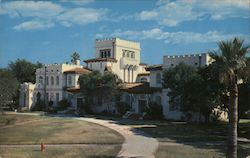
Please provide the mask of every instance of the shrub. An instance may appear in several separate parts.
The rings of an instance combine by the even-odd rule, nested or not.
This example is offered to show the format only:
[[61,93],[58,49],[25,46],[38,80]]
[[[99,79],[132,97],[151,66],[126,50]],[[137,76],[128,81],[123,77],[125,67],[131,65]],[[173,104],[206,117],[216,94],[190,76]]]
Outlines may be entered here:
[[61,111],[65,110],[70,106],[70,102],[66,99],[61,99],[63,100],[59,101],[57,107],[54,109],[57,111]]
[[128,111],[130,110],[130,108],[128,104],[129,103],[123,102],[119,102],[116,104],[118,113],[122,116]]
[[35,105],[31,107],[31,111],[42,111],[43,109],[43,104],[41,100],[38,100],[35,104]]
[[79,115],[82,116],[86,114],[93,114],[93,112],[90,106],[90,105],[85,102],[83,103],[82,103],[79,109]]
[[162,105],[159,104],[155,102],[151,102],[146,108],[147,115],[148,115],[150,119],[162,119],[164,118],[163,113]]

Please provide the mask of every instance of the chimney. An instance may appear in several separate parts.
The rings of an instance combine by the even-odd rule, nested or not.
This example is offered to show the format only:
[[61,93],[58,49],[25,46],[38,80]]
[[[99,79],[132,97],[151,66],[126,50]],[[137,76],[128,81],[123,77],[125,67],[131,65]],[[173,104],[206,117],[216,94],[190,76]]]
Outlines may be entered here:
[[78,60],[80,59],[76,60],[75,64],[79,66],[80,64],[80,60]]

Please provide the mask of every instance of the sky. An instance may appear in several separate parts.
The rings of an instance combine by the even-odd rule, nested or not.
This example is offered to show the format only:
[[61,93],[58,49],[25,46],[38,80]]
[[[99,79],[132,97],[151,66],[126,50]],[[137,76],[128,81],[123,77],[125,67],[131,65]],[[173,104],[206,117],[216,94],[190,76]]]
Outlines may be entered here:
[[140,42],[141,46],[141,62],[151,64],[162,64],[164,55],[194,54],[217,50],[217,43],[222,40],[229,40],[236,36],[245,40],[245,44],[250,44],[250,37],[249,0],[243,0],[157,0],[74,0],[26,1],[0,0],[0,67],[6,67],[10,62],[19,59],[25,59],[32,62],[38,61],[45,64],[62,63],[69,61],[72,53],[76,51],[80,54],[82,60],[94,57],[94,45],[95,39],[100,39],[114,37]]

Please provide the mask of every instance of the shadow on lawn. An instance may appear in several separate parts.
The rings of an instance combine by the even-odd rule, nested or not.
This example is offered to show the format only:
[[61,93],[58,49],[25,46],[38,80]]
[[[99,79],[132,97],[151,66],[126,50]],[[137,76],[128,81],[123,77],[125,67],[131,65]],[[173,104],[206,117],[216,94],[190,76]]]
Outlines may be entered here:
[[[210,149],[220,153],[225,156],[226,151],[227,131],[227,124],[223,123],[217,124],[188,124],[184,122],[160,121],[153,121],[145,120],[147,121],[139,120],[131,120],[114,117],[89,115],[85,117],[105,120],[109,120],[111,122],[121,125],[128,125],[134,127],[130,130],[137,135],[141,135],[152,138],[156,138],[159,142],[164,143],[162,144],[172,142],[193,147],[197,149],[205,149],[209,150]],[[238,158],[244,158],[250,155],[250,143],[239,142],[238,149]],[[250,122],[248,123],[240,124],[239,129],[240,129],[238,133],[240,137],[243,137],[249,139],[250,137],[249,132],[250,134]],[[65,115],[50,115],[48,116],[65,117]],[[76,117],[72,116],[68,115],[66,117]]]
[[[122,125],[128,125],[133,127],[132,131],[134,134],[141,135],[148,137],[152,137],[158,139],[162,143],[167,142],[165,143],[173,142],[193,147],[197,149],[210,149],[217,152],[222,153],[225,157],[227,145],[227,123],[211,124],[188,124],[184,122],[180,122],[160,121],[152,121],[130,120],[110,117],[96,116],[94,118],[98,119],[102,119],[109,120],[117,124]],[[244,158],[250,155],[250,142],[239,142],[238,149],[238,158]],[[250,122],[239,125],[239,137],[250,139]]]

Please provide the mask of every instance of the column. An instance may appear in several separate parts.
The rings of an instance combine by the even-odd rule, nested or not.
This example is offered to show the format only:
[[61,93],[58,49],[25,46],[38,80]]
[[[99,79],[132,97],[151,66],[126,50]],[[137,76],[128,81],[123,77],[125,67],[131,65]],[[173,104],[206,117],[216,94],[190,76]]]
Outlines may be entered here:
[[130,67],[128,67],[128,82],[130,82]]

